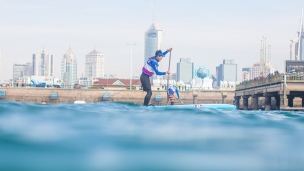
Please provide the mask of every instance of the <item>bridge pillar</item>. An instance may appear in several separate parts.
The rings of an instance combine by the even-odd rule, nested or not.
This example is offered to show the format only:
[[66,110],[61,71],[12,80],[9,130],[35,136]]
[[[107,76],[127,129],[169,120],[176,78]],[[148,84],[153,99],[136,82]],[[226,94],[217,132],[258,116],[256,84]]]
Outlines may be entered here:
[[227,93],[224,93],[223,91],[222,96],[222,104],[226,104],[226,101]]
[[248,100],[249,96],[242,96],[243,100],[243,110],[248,110]]
[[267,95],[265,97],[265,110],[271,110],[271,96]]
[[302,101],[302,107],[304,107],[304,96],[301,97]]
[[288,100],[288,105],[289,107],[293,107],[293,101],[294,97],[292,96],[287,96]]
[[253,110],[258,110],[258,96],[254,95],[252,96],[253,100]]
[[197,104],[197,94],[193,94],[193,104]]
[[236,96],[234,97],[235,101],[235,105],[237,110],[239,110],[240,98],[242,97],[238,96]]
[[[280,95],[280,107],[284,108],[285,106],[283,105],[287,103],[285,102],[284,101],[284,95]],[[286,106],[287,108],[287,105]]]
[[276,105],[276,110],[280,110],[280,96],[278,94],[276,97],[275,95]]

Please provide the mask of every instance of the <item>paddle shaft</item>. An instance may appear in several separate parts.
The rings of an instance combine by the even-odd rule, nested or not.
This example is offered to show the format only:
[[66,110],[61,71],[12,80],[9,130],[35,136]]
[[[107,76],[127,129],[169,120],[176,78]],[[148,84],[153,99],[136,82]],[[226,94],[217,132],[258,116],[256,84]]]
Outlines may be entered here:
[[182,104],[184,103],[178,98],[174,95],[173,96],[178,100],[180,100],[178,101]]
[[[168,87],[169,89],[169,82],[170,74],[168,74],[167,79],[167,105],[169,101]],[[169,62],[168,71],[170,70],[171,58],[171,52],[170,50],[169,58]]]

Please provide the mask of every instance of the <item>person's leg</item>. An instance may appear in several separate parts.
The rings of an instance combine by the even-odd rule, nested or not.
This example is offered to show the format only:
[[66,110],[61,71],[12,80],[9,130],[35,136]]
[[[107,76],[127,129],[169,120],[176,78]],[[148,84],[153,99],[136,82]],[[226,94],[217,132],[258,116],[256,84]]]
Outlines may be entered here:
[[152,95],[152,91],[151,90],[147,90],[147,93],[144,99],[144,106],[148,106],[149,104],[150,99]]
[[174,96],[170,94],[169,97],[171,104],[172,106],[174,103]]
[[144,91],[148,92],[147,93],[144,99],[144,104],[142,105],[147,106],[149,103],[150,99],[152,95],[152,93],[150,81],[149,76],[148,76],[144,74],[142,74],[140,78],[141,84],[142,82],[143,90]]

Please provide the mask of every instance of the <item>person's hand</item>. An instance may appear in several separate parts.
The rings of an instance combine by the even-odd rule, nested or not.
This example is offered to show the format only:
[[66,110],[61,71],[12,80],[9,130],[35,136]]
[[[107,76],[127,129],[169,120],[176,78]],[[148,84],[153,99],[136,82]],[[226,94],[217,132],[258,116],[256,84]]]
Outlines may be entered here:
[[170,74],[170,70],[168,70],[167,72],[168,76]]
[[172,48],[169,48],[168,50],[169,52],[172,51]]

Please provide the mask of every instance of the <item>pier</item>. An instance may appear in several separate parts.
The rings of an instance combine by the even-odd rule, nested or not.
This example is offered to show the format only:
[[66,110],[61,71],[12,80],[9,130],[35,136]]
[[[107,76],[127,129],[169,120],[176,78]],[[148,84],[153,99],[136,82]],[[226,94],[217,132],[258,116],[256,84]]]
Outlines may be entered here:
[[[44,88],[18,87],[16,88],[0,87],[0,100],[11,101],[15,101],[31,103],[44,103],[48,104],[69,103],[73,103],[76,101],[84,101],[88,103],[105,102],[130,102],[135,103],[142,104],[145,96],[146,92],[139,90],[131,90],[123,89],[119,90],[115,89],[73,89],[51,88]],[[223,90],[206,90],[180,91],[180,99],[176,100],[175,104],[178,105],[182,103],[185,104],[233,104],[234,94],[234,89],[225,89]],[[151,98],[150,103],[157,105],[167,105],[167,92],[164,90],[154,90]]]
[[[294,110],[292,111],[304,110],[304,74],[278,74],[263,78],[257,79],[244,82],[236,86],[235,95],[234,100],[235,98],[235,104],[237,109],[241,109],[241,105],[243,110],[259,110],[259,102],[264,102],[263,106],[265,110]],[[250,105],[253,108],[249,108]],[[251,104],[248,103],[251,102]]]

